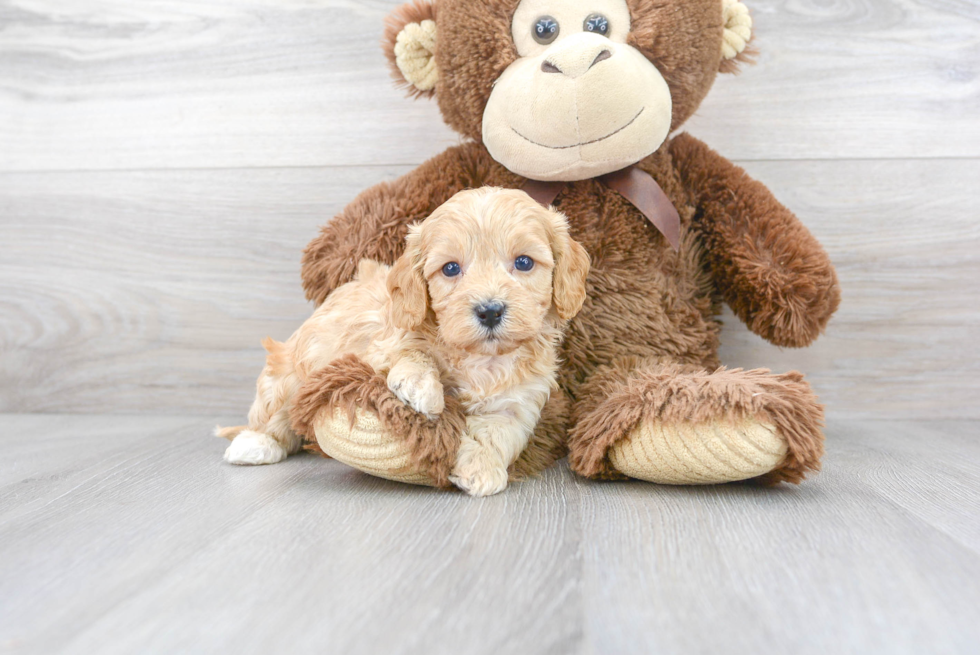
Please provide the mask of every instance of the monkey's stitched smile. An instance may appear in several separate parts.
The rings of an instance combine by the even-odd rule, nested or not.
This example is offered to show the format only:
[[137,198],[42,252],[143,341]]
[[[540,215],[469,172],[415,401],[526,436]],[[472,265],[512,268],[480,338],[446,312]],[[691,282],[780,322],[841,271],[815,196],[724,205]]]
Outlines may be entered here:
[[644,106],[628,123],[619,128],[607,135],[593,140],[576,144],[564,146],[551,146],[539,143],[525,136],[512,127],[511,128],[513,132],[523,139],[534,145],[545,148],[557,150],[567,149],[589,145],[603,141],[612,137],[631,126],[640,116],[645,110]]

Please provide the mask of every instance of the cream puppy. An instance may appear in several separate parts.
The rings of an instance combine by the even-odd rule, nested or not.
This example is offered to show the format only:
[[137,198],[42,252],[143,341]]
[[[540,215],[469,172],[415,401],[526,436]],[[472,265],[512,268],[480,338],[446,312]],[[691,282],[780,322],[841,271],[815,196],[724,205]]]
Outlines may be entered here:
[[266,339],[267,365],[259,378],[247,428],[218,429],[219,436],[233,439],[224,458],[234,464],[275,464],[299,449],[302,440],[290,427],[290,408],[295,393],[311,375],[345,354],[354,354],[385,376],[392,393],[416,411],[435,419],[444,409],[444,393],[458,397],[468,415],[451,481],[473,496],[496,494],[507,486],[508,468],[525,448],[556,381],[557,351],[565,324],[582,308],[590,259],[584,249],[569,237],[567,222],[560,213],[543,208],[522,191],[487,188],[461,192],[408,232],[406,250],[392,268],[369,260],[360,261],[356,280],[337,288],[285,344]]

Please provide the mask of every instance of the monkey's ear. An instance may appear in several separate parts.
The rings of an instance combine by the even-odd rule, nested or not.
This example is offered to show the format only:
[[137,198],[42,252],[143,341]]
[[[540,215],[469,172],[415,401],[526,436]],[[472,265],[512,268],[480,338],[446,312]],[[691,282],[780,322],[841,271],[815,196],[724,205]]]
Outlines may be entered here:
[[738,0],[722,0],[723,10],[723,23],[722,58],[719,72],[726,73],[737,73],[739,63],[753,63],[755,52],[749,45],[752,38],[752,20],[747,7]]
[[437,43],[436,18],[437,9],[436,0],[415,0],[401,6],[388,16],[382,45],[392,70],[392,74],[399,86],[408,87],[410,95],[417,97],[428,97],[434,94],[439,75],[435,59],[435,55]]

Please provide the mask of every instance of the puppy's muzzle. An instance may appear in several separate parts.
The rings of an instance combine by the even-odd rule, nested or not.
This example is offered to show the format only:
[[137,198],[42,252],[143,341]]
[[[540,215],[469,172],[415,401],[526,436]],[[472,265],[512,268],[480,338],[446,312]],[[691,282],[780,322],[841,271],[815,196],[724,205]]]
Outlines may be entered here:
[[506,309],[506,305],[501,302],[493,301],[474,307],[474,313],[479,323],[484,327],[492,331],[502,322]]

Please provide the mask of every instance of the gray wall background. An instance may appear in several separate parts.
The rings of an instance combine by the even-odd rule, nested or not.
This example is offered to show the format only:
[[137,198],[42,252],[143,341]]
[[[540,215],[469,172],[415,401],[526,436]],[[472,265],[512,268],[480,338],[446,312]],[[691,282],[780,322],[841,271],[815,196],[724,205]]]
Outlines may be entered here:
[[[384,16],[399,3],[386,0],[0,0],[0,412],[244,415],[263,361],[261,337],[286,338],[310,312],[299,285],[299,253],[318,228],[363,189],[414,167],[459,139],[442,124],[434,102],[410,101],[392,86],[379,45]],[[824,243],[839,269],[845,301],[822,339],[807,350],[779,350],[751,334],[728,313],[721,356],[728,365],[804,370],[834,417],[980,418],[980,0],[746,0],[755,18],[759,62],[736,76],[721,76],[697,116],[684,127],[769,185]]]

